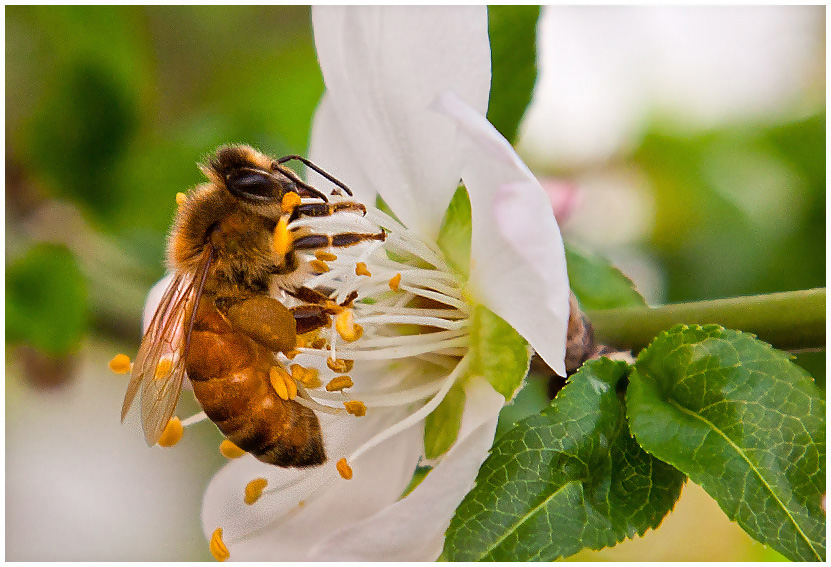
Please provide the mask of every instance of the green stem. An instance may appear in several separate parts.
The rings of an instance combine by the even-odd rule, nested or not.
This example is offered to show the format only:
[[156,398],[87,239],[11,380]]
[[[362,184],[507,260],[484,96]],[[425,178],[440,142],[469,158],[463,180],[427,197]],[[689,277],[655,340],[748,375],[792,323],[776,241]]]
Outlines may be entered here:
[[594,328],[597,342],[615,347],[637,350],[648,345],[658,333],[680,323],[691,324],[718,324],[728,328],[754,333],[761,340],[783,350],[824,349],[826,343],[825,310],[826,288],[815,289],[669,305],[658,307],[637,307],[592,311],[586,313]]

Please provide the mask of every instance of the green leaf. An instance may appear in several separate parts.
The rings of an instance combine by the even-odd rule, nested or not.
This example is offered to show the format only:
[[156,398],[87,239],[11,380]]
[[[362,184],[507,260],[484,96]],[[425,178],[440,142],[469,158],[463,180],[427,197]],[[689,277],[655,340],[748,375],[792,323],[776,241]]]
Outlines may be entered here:
[[680,325],[662,334],[640,355],[630,378],[627,401],[631,430],[642,447],[658,458],[677,467],[708,492],[728,515],[752,536],[793,560],[814,561],[825,560],[825,517],[820,504],[825,493],[825,400],[809,375],[789,360],[789,355],[760,342],[751,335],[713,325],[701,326]]
[[516,138],[520,122],[532,97],[537,75],[536,60],[536,33],[540,10],[539,6],[488,6],[492,75],[489,104],[487,118],[507,140],[513,143]]
[[677,501],[685,477],[675,469],[649,456],[632,440],[627,427],[624,406],[618,388],[630,368],[625,363],[602,359],[588,362],[577,372],[543,413],[522,421],[498,440],[479,472],[475,486],[458,508],[446,535],[444,554],[449,561],[549,561],[572,554],[584,548],[600,549],[657,526]]
[[75,258],[65,246],[41,243],[31,248],[26,254],[7,267],[6,276],[6,339],[8,343],[25,342],[48,354],[56,356],[66,354],[75,349],[86,331],[88,314],[88,301],[86,283]]
[[472,226],[471,206],[468,194],[464,186],[459,186],[456,191],[448,207],[439,232],[437,243],[451,267],[464,277],[467,278],[469,274]]
[[425,455],[427,459],[434,459],[446,453],[456,441],[460,427],[466,399],[462,382],[456,381],[438,407],[428,415],[425,421],[425,428],[424,441]]
[[566,257],[569,282],[583,309],[590,310],[608,309],[622,307],[646,305],[644,300],[635,289],[632,281],[602,257],[585,255],[575,250],[572,246],[566,245]]
[[471,361],[469,373],[472,375],[485,377],[495,389],[509,401],[515,396],[528,372],[532,354],[527,341],[506,322],[484,306],[477,304],[471,317],[470,336],[470,349]]

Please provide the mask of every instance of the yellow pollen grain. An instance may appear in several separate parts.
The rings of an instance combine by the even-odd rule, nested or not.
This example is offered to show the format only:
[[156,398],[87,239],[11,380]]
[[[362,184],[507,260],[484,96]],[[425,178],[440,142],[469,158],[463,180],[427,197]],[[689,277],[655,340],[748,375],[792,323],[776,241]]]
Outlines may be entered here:
[[280,398],[284,400],[293,399],[297,393],[296,385],[290,375],[284,370],[276,366],[272,366],[269,373],[270,383]]
[[265,478],[256,478],[248,483],[245,487],[244,494],[244,502],[248,505],[253,505],[261,496],[268,483]]
[[301,204],[301,199],[297,193],[293,192],[287,192],[283,197],[281,203],[281,209],[283,213],[289,214],[293,212],[295,208]]
[[389,286],[392,291],[398,291],[400,285],[401,279],[401,273],[397,273],[394,277],[389,280]]
[[300,352],[300,351],[296,349],[292,349],[292,350],[285,353],[285,356],[290,360],[295,358]]
[[186,194],[181,192],[177,192],[175,198],[178,207],[179,206],[180,206],[186,202],[187,198]]
[[331,262],[337,260],[337,256],[332,253],[320,250],[315,252],[315,256],[318,260]]
[[349,480],[352,478],[353,474],[352,468],[350,467],[345,458],[342,458],[337,461],[336,466],[338,472],[343,479]]
[[351,342],[358,340],[363,334],[363,328],[354,322],[354,316],[351,309],[346,309],[336,316],[335,326],[338,333],[344,341]]
[[291,251],[293,242],[293,235],[288,229],[288,217],[282,216],[279,220],[274,230],[273,243],[273,247],[275,252],[280,255],[284,255]]
[[177,444],[182,439],[184,430],[182,423],[178,417],[174,416],[169,421],[157,442],[158,445],[162,447],[171,447]]
[[161,379],[166,377],[169,375],[172,368],[172,360],[168,358],[160,360],[156,367],[154,375],[154,379]]
[[235,459],[240,457],[246,454],[246,452],[228,439],[224,439],[221,443],[219,447],[219,452],[226,458],[231,459]]
[[350,388],[354,385],[351,377],[347,376],[340,376],[333,378],[330,382],[326,384],[326,390],[331,392],[336,391],[341,391],[346,388]]
[[351,371],[354,366],[354,361],[345,359],[335,359],[327,358],[326,364],[333,372],[340,373],[346,373]]
[[307,368],[298,364],[294,364],[290,367],[292,378],[307,388],[317,388],[323,384],[319,378],[319,371],[314,368]]
[[311,267],[315,272],[320,273],[325,273],[329,271],[329,266],[325,262],[315,259],[317,260],[311,260],[309,263]]
[[230,554],[222,539],[222,528],[217,528],[213,533],[210,540],[209,549],[213,557],[218,561],[222,562],[227,560],[230,556]]
[[361,276],[371,276],[371,272],[367,268],[366,262],[357,262],[355,270],[356,275]]
[[130,370],[131,360],[127,355],[123,354],[118,354],[109,361],[109,367],[111,371],[117,374],[127,374]]
[[360,401],[356,400],[344,402],[344,406],[347,412],[357,417],[362,417],[366,415],[366,407],[364,403]]

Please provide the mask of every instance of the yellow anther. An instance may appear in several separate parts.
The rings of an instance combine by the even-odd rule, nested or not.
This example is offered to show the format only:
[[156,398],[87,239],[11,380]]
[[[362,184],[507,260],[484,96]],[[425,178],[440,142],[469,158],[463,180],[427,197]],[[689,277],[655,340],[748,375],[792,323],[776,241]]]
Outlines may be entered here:
[[249,505],[253,505],[261,496],[268,483],[265,478],[256,478],[247,484],[244,491],[244,502]]
[[187,201],[187,196],[185,193],[179,192],[177,192],[175,198],[178,207],[179,206],[180,206]]
[[371,272],[367,268],[366,262],[357,262],[355,270],[356,275],[361,276],[371,276]]
[[336,467],[341,477],[347,480],[351,479],[353,475],[353,471],[347,462],[345,458],[341,458],[336,462]]
[[301,204],[301,199],[296,192],[287,192],[283,197],[281,204],[281,209],[283,213],[289,214],[293,212],[295,208]]
[[182,423],[178,417],[174,416],[169,421],[157,442],[158,445],[162,447],[171,447],[177,444],[182,439],[184,430]]
[[354,361],[345,359],[335,359],[327,358],[326,362],[328,367],[333,371],[337,373],[346,373],[351,371],[354,365]]
[[344,402],[344,406],[347,412],[357,417],[361,417],[366,415],[366,407],[364,403],[360,401],[356,400]]
[[295,349],[292,350],[287,352],[286,351],[285,356],[290,360],[295,358],[300,352],[299,350]]
[[319,378],[319,371],[314,368],[307,368],[297,364],[294,364],[290,367],[292,378],[307,388],[318,388],[322,383]]
[[168,358],[164,358],[158,362],[155,371],[154,375],[154,379],[160,379],[165,378],[169,375],[173,365],[172,360]]
[[282,216],[279,220],[274,230],[273,243],[273,247],[275,252],[280,255],[284,255],[291,251],[293,242],[293,236],[288,227],[288,216]]
[[246,454],[246,452],[228,439],[224,439],[220,444],[219,449],[220,453],[225,457],[229,459],[233,459],[238,458]]
[[311,267],[315,272],[320,273],[325,273],[329,271],[329,266],[325,262],[315,259],[317,260],[311,260],[309,263]]
[[269,375],[270,381],[274,389],[280,398],[284,400],[294,399],[297,394],[297,389],[296,384],[290,375],[286,371],[281,368],[276,366],[272,366]]
[[221,562],[227,560],[230,556],[230,554],[222,539],[222,528],[217,528],[213,533],[210,540],[209,549],[212,555],[216,560]]
[[350,342],[355,341],[363,335],[363,328],[354,322],[354,316],[351,309],[344,309],[341,313],[337,315],[335,324],[337,332],[345,341]]
[[109,367],[111,371],[117,374],[127,374],[130,370],[131,364],[131,360],[127,355],[123,354],[118,354],[114,357],[113,357],[109,363]]
[[334,254],[329,252],[318,250],[315,255],[318,260],[331,262],[337,260],[337,256]]
[[402,277],[400,273],[397,273],[394,277],[389,280],[389,286],[392,291],[398,291]]
[[326,384],[326,390],[331,392],[334,391],[342,391],[343,389],[352,387],[354,385],[353,382],[349,376],[340,376],[333,378],[330,382]]
[[328,344],[325,338],[321,337],[318,337],[312,342],[311,347],[317,349],[322,349],[326,348]]

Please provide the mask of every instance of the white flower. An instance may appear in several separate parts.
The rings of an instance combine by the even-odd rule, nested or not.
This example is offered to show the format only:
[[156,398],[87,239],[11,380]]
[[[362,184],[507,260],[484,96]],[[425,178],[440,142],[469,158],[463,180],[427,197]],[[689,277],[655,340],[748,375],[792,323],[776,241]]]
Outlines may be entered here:
[[[319,410],[329,462],[315,469],[297,470],[265,465],[248,456],[232,461],[215,476],[204,495],[203,528],[209,539],[218,527],[233,560],[434,560],[440,554],[445,530],[457,506],[470,487],[493,441],[497,418],[506,398],[478,373],[487,353],[476,350],[485,333],[480,314],[493,312],[523,337],[552,368],[564,374],[565,335],[568,316],[568,286],[562,242],[546,193],[509,145],[484,118],[490,82],[490,60],[485,7],[316,8],[312,9],[315,38],[327,91],[315,117],[310,158],[351,187],[368,209],[366,217],[351,214],[297,221],[328,232],[386,229],[387,241],[338,250],[330,270],[307,283],[308,287],[333,287],[341,300],[354,289],[359,295],[352,314],[364,333],[356,340],[335,329],[325,332],[327,347],[301,349],[297,359],[308,365],[328,357],[355,361],[349,394],[308,387],[308,402]],[[464,387],[464,410],[455,443],[417,487],[401,499],[424,452],[424,420],[456,385]],[[447,257],[439,246],[442,222],[461,178],[469,194],[472,222],[469,265],[453,265],[466,255]],[[266,492],[252,505],[243,504],[243,487],[256,477],[268,480]],[[331,409],[348,399],[359,399],[367,408],[366,416],[356,418]],[[351,480],[340,478],[333,462],[344,458],[353,471]],[[379,194],[401,223],[371,206]],[[321,189],[327,182],[317,176],[310,180]],[[405,334],[404,325],[421,331]]]

